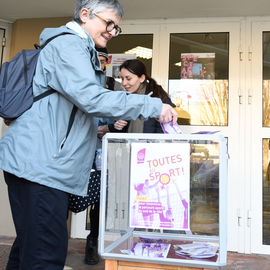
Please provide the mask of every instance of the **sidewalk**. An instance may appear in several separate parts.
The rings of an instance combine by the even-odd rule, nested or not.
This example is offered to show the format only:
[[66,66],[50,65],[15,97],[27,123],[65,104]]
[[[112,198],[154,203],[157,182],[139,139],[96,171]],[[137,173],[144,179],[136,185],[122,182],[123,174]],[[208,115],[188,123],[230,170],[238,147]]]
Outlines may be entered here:
[[[228,252],[228,265],[222,269],[227,270],[270,270],[270,255],[265,256],[261,255],[247,255]],[[104,270],[105,266],[104,260],[101,260],[98,265],[91,266],[89,265],[85,265],[83,261],[84,257],[85,240],[75,239],[70,239],[69,242],[68,254],[66,264],[75,270]],[[13,239],[6,237],[0,237],[0,269],[4,270],[7,262],[8,256],[11,246]]]

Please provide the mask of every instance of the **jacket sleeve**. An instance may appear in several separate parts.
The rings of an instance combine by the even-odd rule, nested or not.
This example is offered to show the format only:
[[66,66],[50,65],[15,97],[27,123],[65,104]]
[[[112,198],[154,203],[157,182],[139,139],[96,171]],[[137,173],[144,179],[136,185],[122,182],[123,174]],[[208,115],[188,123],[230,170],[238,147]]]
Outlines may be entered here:
[[162,109],[162,103],[160,99],[142,95],[130,94],[123,91],[111,91],[104,88],[102,84],[102,80],[103,74],[100,68],[94,48],[88,46],[89,41],[84,40],[75,35],[64,35],[52,41],[41,51],[37,67],[39,72],[34,76],[37,82],[40,76],[45,78],[44,84],[49,86],[57,91],[72,103],[76,105],[82,111],[93,116],[102,117],[107,117],[115,119],[120,119],[133,120],[139,118],[144,120],[150,117],[159,117]]

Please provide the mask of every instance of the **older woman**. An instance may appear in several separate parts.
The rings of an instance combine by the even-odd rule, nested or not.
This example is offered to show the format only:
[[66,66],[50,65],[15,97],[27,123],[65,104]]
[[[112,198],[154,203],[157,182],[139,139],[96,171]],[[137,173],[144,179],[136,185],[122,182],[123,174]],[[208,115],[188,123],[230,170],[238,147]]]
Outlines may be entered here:
[[[40,46],[54,38],[40,53],[33,82],[33,90],[35,96],[51,88],[58,92],[34,103],[32,107],[10,124],[9,128],[0,142],[0,167],[4,172],[5,180],[8,186],[9,198],[17,236],[11,250],[7,269],[34,270],[39,269],[62,270],[66,259],[68,238],[66,221],[68,205],[68,193],[86,195],[90,172],[96,146],[97,126],[96,116],[120,119],[124,117],[129,120],[139,118],[155,117],[164,122],[177,119],[176,113],[169,105],[163,104],[160,99],[139,95],[128,95],[122,91],[109,91],[102,86],[103,74],[95,47],[105,47],[108,41],[122,32],[118,25],[123,15],[123,9],[117,0],[77,0],[73,21],[64,26],[57,28],[45,29],[40,36]],[[78,108],[76,113],[71,115],[75,118],[72,127],[68,130],[70,115],[74,108]]]

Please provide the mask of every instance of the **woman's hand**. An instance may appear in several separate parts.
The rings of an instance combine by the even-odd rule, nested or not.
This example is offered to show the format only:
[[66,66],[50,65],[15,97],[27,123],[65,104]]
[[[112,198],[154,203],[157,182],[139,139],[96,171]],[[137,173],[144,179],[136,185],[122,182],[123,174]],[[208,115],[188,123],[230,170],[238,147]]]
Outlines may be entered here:
[[117,120],[114,124],[114,128],[117,130],[121,130],[129,123],[127,121],[123,120]]
[[99,126],[98,128],[97,135],[99,139],[103,139],[102,138],[107,132],[109,132],[109,129],[107,125],[102,125],[104,126]]
[[162,103],[162,109],[159,119],[158,117],[158,121],[162,123],[166,123],[172,121],[174,125],[176,123],[178,116],[177,112],[173,109],[174,108],[167,104]]

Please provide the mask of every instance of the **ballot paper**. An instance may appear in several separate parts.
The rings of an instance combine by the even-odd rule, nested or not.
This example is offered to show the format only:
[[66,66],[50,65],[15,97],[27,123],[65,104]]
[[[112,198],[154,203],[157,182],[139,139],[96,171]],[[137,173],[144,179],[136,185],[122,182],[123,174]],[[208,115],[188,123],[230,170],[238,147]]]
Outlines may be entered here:
[[165,123],[161,123],[161,125],[162,129],[165,134],[181,134],[183,133],[180,127],[177,122],[174,125],[171,120],[170,122]]
[[168,254],[170,248],[170,244],[160,243],[145,243],[139,242],[141,243],[135,243],[135,244],[132,249],[131,252],[134,256],[140,256],[152,258],[166,258]]
[[[169,122],[160,124],[165,135],[166,134],[183,134],[183,132],[180,126],[177,122],[174,125],[172,121]],[[220,131],[199,131],[191,134],[214,134]]]
[[146,257],[151,258],[166,258],[170,249],[171,244],[167,243],[164,243],[164,241],[160,239],[154,239],[140,238],[140,241],[134,243],[132,248],[129,250],[121,250],[122,253],[125,254],[129,255]]
[[178,255],[183,256],[187,256],[193,258],[209,258],[213,257],[217,254],[218,248],[216,245],[207,243],[199,242],[194,242],[190,244],[176,245],[174,245],[175,253]]

